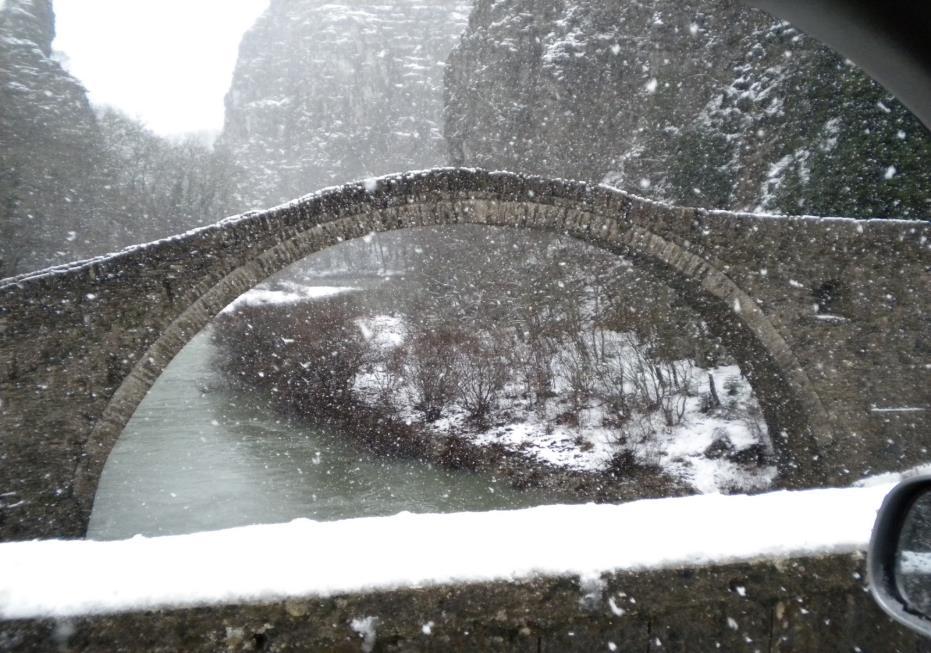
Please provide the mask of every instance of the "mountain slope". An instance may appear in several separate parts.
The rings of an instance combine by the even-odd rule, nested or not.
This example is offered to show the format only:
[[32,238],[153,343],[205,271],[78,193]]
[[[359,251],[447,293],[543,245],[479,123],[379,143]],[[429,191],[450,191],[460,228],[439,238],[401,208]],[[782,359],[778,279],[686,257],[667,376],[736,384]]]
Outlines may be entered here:
[[388,4],[311,0],[276,0],[243,39],[232,86],[226,100],[226,124],[218,146],[228,152],[241,171],[238,181],[239,202],[242,207],[260,207],[284,201],[329,185],[367,176],[444,164],[445,156],[442,128],[443,69],[447,55],[465,27],[469,4],[460,0],[404,0]]
[[618,4],[600,0],[478,0],[464,38],[450,57],[447,80],[446,132],[452,163],[513,169],[607,183],[662,200],[718,208],[858,216],[927,217],[931,212],[931,139],[921,125],[885,91],[840,58],[786,24],[727,0],[655,0]]
[[81,255],[96,235],[90,198],[89,186],[92,182],[85,170],[97,160],[97,124],[83,86],[52,58],[51,45],[54,35],[54,16],[50,0],[8,0],[0,10],[0,277],[44,264],[50,260],[66,260]]

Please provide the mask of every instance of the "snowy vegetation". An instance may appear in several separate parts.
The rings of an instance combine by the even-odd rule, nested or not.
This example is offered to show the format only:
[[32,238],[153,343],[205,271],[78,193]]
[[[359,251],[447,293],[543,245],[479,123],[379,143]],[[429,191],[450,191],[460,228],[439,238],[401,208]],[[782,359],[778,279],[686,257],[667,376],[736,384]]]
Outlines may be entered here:
[[[254,292],[259,299],[277,291],[281,303],[256,304],[247,298],[221,316],[214,336],[224,353],[219,362],[230,379],[266,391],[275,404],[316,419],[341,419],[354,412],[374,412],[393,423],[438,440],[452,438],[471,451],[443,462],[469,468],[485,449],[528,461],[542,470],[558,469],[581,473],[626,475],[634,469],[669,476],[701,492],[766,487],[774,475],[766,426],[747,380],[691,312],[678,305],[670,290],[644,280],[628,262],[568,240],[489,229],[462,227],[412,232],[346,246],[321,258],[334,263],[348,252],[358,271],[381,268],[386,259],[407,260],[408,268],[377,280],[369,288],[313,301],[296,301],[295,277],[307,284],[319,283],[321,257],[307,261],[303,269]],[[507,258],[517,248],[522,256]]]
[[[689,359],[671,361],[652,357],[653,345],[641,342],[634,334],[592,330],[579,336],[539,343],[539,350],[520,342],[512,334],[486,333],[479,337],[454,331],[403,337],[408,328],[401,319],[378,315],[360,323],[377,340],[401,343],[369,348],[368,362],[354,378],[355,396],[373,407],[382,406],[403,420],[420,423],[437,438],[456,432],[483,446],[498,444],[510,451],[537,459],[555,467],[597,472],[610,470],[621,473],[633,465],[661,470],[687,481],[698,491],[745,490],[767,485],[772,477],[765,424],[748,383],[734,364],[704,370]],[[585,337],[601,340],[604,348],[594,354],[585,343]],[[723,383],[723,403],[714,387]]]
[[[0,278],[175,234],[219,219],[235,210],[228,201],[231,172],[227,159],[194,136],[176,142],[161,138],[115,109],[91,107],[81,83],[66,72],[54,57],[50,47],[54,33],[51,11],[45,14],[25,0],[16,0],[0,12],[0,100]],[[34,41],[9,36],[22,31],[30,33]]]
[[244,38],[240,61],[227,98],[226,125],[216,146],[202,135],[166,139],[112,108],[91,106],[86,88],[62,66],[63,57],[52,49],[55,33],[53,3],[47,0],[12,0],[0,9],[0,220],[0,278],[106,252],[188,230],[252,208],[263,208],[327,186],[370,175],[445,164],[442,130],[443,63],[466,23],[469,4],[453,2],[405,2],[364,7],[349,3],[275,2]]

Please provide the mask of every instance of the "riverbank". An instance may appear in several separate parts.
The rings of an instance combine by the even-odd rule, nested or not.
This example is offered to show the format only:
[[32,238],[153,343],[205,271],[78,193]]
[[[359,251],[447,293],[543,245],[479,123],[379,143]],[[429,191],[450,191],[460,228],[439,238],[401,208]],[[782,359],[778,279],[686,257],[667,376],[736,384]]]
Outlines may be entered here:
[[[552,337],[543,344],[513,341],[514,330],[464,332],[441,324],[417,325],[404,313],[382,313],[366,304],[367,292],[330,285],[314,289],[289,286],[276,292],[266,289],[223,312],[216,325],[217,365],[228,381],[265,397],[271,406],[309,424],[338,429],[377,455],[419,461],[447,469],[487,473],[516,489],[541,489],[587,501],[617,501],[695,493],[757,491],[770,487],[776,471],[768,462],[768,438],[750,387],[734,364],[702,369],[689,360],[657,361],[634,335],[588,326],[591,345]],[[547,363],[537,361],[544,349]]]
[[404,421],[385,413],[382,409],[355,400],[350,411],[332,415],[326,423],[328,427],[336,427],[377,455],[415,460],[447,469],[489,475],[516,490],[535,490],[559,496],[570,496],[577,501],[612,502],[685,495],[695,493],[687,485],[668,475],[659,467],[646,466],[630,458],[625,458],[604,469],[574,469],[548,463],[532,453],[513,449],[497,442],[485,442],[466,432],[439,432],[427,425]]
[[[558,419],[547,420],[518,400],[514,383],[493,388],[484,420],[471,419],[468,409],[450,395],[438,397],[442,388],[421,388],[421,392],[433,392],[437,417],[426,420],[416,402],[417,391],[412,380],[419,374],[469,374],[463,366],[444,368],[461,351],[449,348],[450,343],[431,336],[439,348],[418,349],[416,363],[403,350],[409,345],[410,331],[403,316],[365,313],[358,300],[365,294],[354,286],[303,286],[289,282],[274,289],[261,288],[243,296],[221,314],[214,328],[215,366],[230,385],[264,398],[270,408],[314,430],[336,430],[379,457],[416,461],[443,469],[482,474],[519,491],[537,490],[563,500],[609,502],[690,494],[696,490],[665,471],[662,466],[616,444],[610,429],[579,424],[569,428]],[[546,400],[548,412],[566,413],[565,398],[556,393]],[[492,364],[505,371],[509,361],[484,358],[477,365]],[[432,377],[422,383],[441,383]]]

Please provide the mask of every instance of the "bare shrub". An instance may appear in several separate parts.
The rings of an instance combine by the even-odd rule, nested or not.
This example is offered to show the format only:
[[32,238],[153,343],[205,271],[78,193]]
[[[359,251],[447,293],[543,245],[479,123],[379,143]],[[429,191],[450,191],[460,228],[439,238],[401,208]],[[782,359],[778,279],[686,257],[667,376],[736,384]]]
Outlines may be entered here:
[[598,390],[597,393],[601,401],[609,423],[617,426],[622,424],[630,418],[631,412],[630,399],[625,387],[625,368],[623,352],[616,347],[602,345],[600,358],[594,367]]
[[662,387],[662,393],[660,397],[660,406],[666,425],[670,427],[680,424],[684,416],[688,397],[691,393],[690,374],[693,365],[691,360],[665,363],[657,366],[656,371]]
[[708,413],[718,408],[720,408],[721,404],[717,391],[715,381],[713,374],[709,372],[708,375],[708,391],[700,395],[701,399],[700,408],[701,412]]
[[476,470],[480,468],[482,461],[482,452],[470,443],[464,438],[456,436],[447,436],[443,442],[443,447],[440,453],[439,459],[441,464],[446,467],[452,469],[459,469]]
[[724,380],[723,388],[728,396],[738,396],[743,383],[740,377],[736,375],[731,375]]
[[336,297],[328,299],[279,306],[244,306],[231,313],[220,314],[214,330],[214,341],[218,347],[218,365],[228,378],[245,387],[269,389],[279,402],[291,406],[306,415],[319,416],[332,411],[344,409],[351,404],[351,388],[364,360],[365,344],[354,321],[358,314],[357,306],[349,298]]
[[680,424],[684,415],[688,396],[692,393],[691,382],[693,364],[691,360],[668,361],[649,357],[647,351],[635,337],[631,336],[628,341],[634,358],[627,369],[627,380],[633,386],[635,396],[641,407],[647,411],[661,410],[666,426],[670,427]]
[[643,457],[642,455],[638,456],[636,452],[628,448],[622,448],[615,454],[609,462],[606,471],[609,473],[619,477],[628,477],[638,474],[649,473],[659,475],[663,473],[662,467],[659,463],[660,459],[659,455]]
[[745,421],[750,433],[754,440],[762,444],[770,455],[773,455],[772,441],[769,435],[764,415],[757,404],[752,403],[747,406]]
[[638,448],[639,459],[642,465],[655,468],[659,468],[661,465],[663,451],[658,441],[654,438],[643,441]]
[[379,351],[369,353],[368,362],[373,385],[376,391],[379,402],[386,407],[392,407],[394,399],[403,385],[405,352],[402,348],[397,347],[385,352]]
[[525,388],[525,392],[530,406],[539,405],[547,398],[553,396],[553,383],[552,360],[555,348],[552,339],[529,331],[525,332],[518,327],[509,356],[512,366],[517,369]]
[[460,345],[457,358],[458,384],[458,396],[464,408],[468,411],[470,418],[479,423],[484,423],[491,411],[496,407],[499,396],[509,377],[508,358],[500,334],[492,333],[483,338],[479,337],[465,338]]
[[596,380],[595,363],[587,343],[581,338],[576,338],[563,346],[557,357],[561,373],[568,386],[570,403],[573,411],[577,416],[586,406],[594,393]]
[[417,332],[410,338],[406,350],[405,371],[415,408],[422,413],[426,422],[433,422],[440,418],[444,409],[455,399],[458,387],[457,370],[457,348],[463,336],[459,331],[445,327],[439,327],[435,329],[424,329]]
[[653,413],[636,411],[631,414],[631,417],[621,430],[616,442],[621,443],[625,443],[638,449],[650,446],[657,441],[657,431],[653,416]]

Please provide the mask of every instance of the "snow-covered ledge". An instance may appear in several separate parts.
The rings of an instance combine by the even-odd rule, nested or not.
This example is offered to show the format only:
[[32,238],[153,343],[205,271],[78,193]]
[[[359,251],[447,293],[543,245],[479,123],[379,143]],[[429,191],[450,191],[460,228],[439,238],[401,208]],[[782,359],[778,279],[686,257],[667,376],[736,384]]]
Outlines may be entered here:
[[799,558],[864,551],[876,512],[891,485],[783,492],[751,496],[710,495],[639,501],[621,505],[548,506],[523,510],[449,514],[408,514],[330,522],[294,521],[287,524],[254,526],[187,535],[108,542],[80,541],[35,541],[0,545],[0,619],[20,619],[105,614],[197,606],[266,603],[283,599],[323,597],[415,588],[548,578],[581,577],[582,586],[610,573],[719,565],[774,558]]

